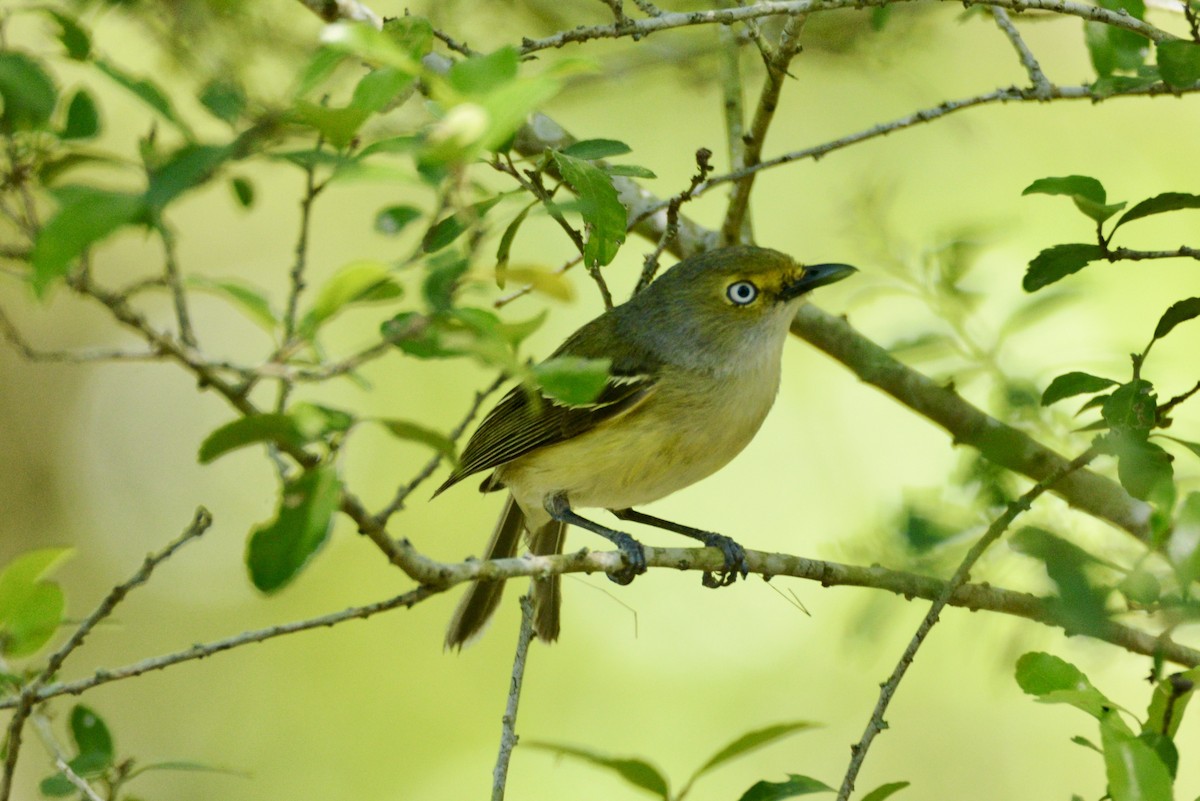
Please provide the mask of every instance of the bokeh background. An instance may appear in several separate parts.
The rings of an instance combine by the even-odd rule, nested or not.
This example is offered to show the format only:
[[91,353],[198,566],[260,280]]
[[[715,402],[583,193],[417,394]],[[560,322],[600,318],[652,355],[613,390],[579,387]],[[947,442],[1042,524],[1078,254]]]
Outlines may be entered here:
[[[172,364],[37,365],[0,346],[0,564],[30,548],[71,544],[77,552],[59,574],[77,618],[187,524],[199,503],[215,514],[213,530],[161,568],[73,658],[67,678],[246,630],[390,597],[410,584],[342,519],[325,551],[289,589],[267,599],[252,590],[241,562],[247,531],[275,513],[276,474],[260,449],[247,449],[201,467],[194,456],[203,437],[232,414]],[[702,588],[697,575],[657,571],[621,589],[599,576],[566,578],[563,639],[553,647],[533,646],[518,723],[520,737],[652,760],[679,784],[714,751],[743,732],[787,720],[821,724],[714,773],[693,788],[692,799],[734,798],[756,780],[803,772],[836,786],[884,679],[927,607],[871,591],[752,579],[716,593]],[[112,726],[120,753],[145,762],[189,759],[238,774],[155,773],[132,786],[145,799],[462,799],[488,796],[518,620],[515,585],[484,639],[461,654],[442,653],[441,637],[459,590],[409,610],[255,645],[92,691],[85,698]],[[1075,173],[1100,177],[1115,201],[1200,188],[1200,164],[1187,153],[1200,113],[1193,100],[1170,98],[982,107],[761,175],[752,210],[757,241],[807,260],[857,263],[861,276],[821,292],[817,301],[884,345],[946,329],[919,293],[901,291],[953,241],[974,242],[974,266],[962,285],[979,295],[964,327],[986,348],[1027,299],[1019,288],[1025,265],[1043,246],[1090,238],[1090,227],[1065,199],[1020,196],[1034,178]],[[655,514],[723,531],[752,548],[905,568],[902,510],[915,503],[952,511],[969,527],[985,523],[956,479],[964,457],[944,434],[800,341],[788,343],[779,401],[757,440],[726,471],[649,509]],[[1023,622],[951,609],[919,655],[858,780],[863,791],[885,781],[912,780],[904,799],[1056,799],[1104,794],[1100,756],[1067,742],[1072,735],[1097,736],[1093,722],[1074,709],[1036,705],[1011,680],[1015,658],[1044,648],[1081,666],[1101,689],[1136,711],[1145,709],[1149,660]],[[812,18],[767,143],[767,156],[823,142],[926,107],[1026,80],[1009,44],[987,16],[935,4],[897,7],[881,32],[859,11]],[[658,177],[647,185],[663,197],[685,188],[700,146],[726,166],[714,30],[691,30],[543,54],[543,61],[583,54],[603,67],[563,92],[545,111],[578,136],[621,139]],[[1002,341],[994,365],[1038,390],[1070,368],[1123,376],[1164,308],[1196,287],[1194,262],[1097,265],[1061,285],[1065,301],[1049,317]],[[234,63],[248,70],[265,96],[283,96],[321,25],[296,2],[271,0],[237,12],[224,28],[164,4],[155,26],[94,6],[98,46],[125,66],[179,88],[183,111],[205,127],[191,96],[196,73]],[[299,218],[300,174],[281,165],[239,166],[259,189],[253,209],[238,210],[221,182],[183,199],[172,215],[186,272],[247,278],[282,299]],[[366,368],[370,388],[334,383],[301,395],[365,415],[400,416],[449,430],[491,375],[467,362],[418,363],[395,354]],[[374,211],[400,201],[428,208],[433,198],[417,183],[347,182],[317,202],[310,256],[313,284],[355,258],[394,258],[411,247],[372,230]],[[411,6],[480,50],[603,18],[604,5],[477,1]],[[502,501],[462,486],[429,503],[433,482],[414,494],[391,528],[437,559],[479,554]],[[14,280],[0,280],[0,304],[38,348],[121,346],[132,342],[102,311],[60,291],[40,305]],[[516,750],[508,797],[524,801],[639,797],[607,773],[533,749]],[[429,458],[421,448],[368,433],[351,437],[343,477],[371,506],[379,506]],[[1071,85],[1091,78],[1079,20],[1030,19],[1021,29],[1053,81]],[[196,297],[195,324],[209,352],[251,362],[268,354],[272,343],[217,299]],[[602,307],[586,276],[575,274],[576,300],[555,304],[525,352],[539,357]],[[1124,534],[1096,526],[1047,498],[1034,519],[1119,560],[1135,553]],[[159,269],[154,246],[128,233],[96,252],[97,277],[118,283]],[[1193,384],[1200,326],[1160,343],[1149,368],[1168,395]],[[151,124],[142,107],[119,91],[102,91],[106,146],[132,154]],[[570,257],[570,244],[552,223],[534,218],[518,238],[513,260],[553,268]],[[1049,590],[1042,568],[1000,543],[978,573],[1005,586]],[[1131,246],[1196,245],[1197,216],[1187,211],[1128,230]],[[920,363],[985,407],[995,403],[995,384],[960,358]],[[347,353],[370,342],[385,312],[348,312],[327,334],[330,353]],[[1200,725],[1184,721],[1178,798],[1200,794]],[[618,293],[627,293],[651,244],[632,238],[607,272]],[[17,798],[32,799],[49,763],[34,743],[26,745]],[[8,27],[9,44],[37,51],[51,46],[42,23],[18,18]],[[684,208],[698,222],[718,227],[726,194],[717,190]],[[1087,442],[1049,417],[1039,432],[1071,454]],[[548,301],[534,296],[504,307],[508,319],[533,317]],[[157,43],[172,24],[194,44],[175,53]],[[743,61],[752,101],[762,74],[750,50]],[[1184,412],[1174,433],[1200,441],[1200,423]],[[172,321],[164,298],[146,304],[159,325]],[[1194,489],[1197,464],[1179,458],[1176,472]],[[379,14],[403,14],[402,3],[379,0]],[[600,544],[573,531],[568,548]],[[636,531],[652,543],[672,541],[661,532]]]

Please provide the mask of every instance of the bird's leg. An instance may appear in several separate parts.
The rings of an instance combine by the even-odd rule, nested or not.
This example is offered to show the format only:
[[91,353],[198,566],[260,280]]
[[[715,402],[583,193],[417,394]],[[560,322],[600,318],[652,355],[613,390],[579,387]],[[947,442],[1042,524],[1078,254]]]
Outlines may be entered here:
[[635,576],[647,570],[645,554],[642,545],[629,534],[612,529],[584,518],[571,509],[566,493],[560,493],[548,496],[544,502],[544,507],[553,519],[588,530],[603,537],[613,543],[623,556],[625,567],[621,570],[607,574],[611,581],[623,585],[631,583]]
[[703,574],[702,581],[705,587],[714,588],[731,585],[740,573],[744,579],[749,571],[745,558],[745,551],[739,544],[727,536],[695,528],[659,518],[637,511],[631,508],[610,511],[618,518],[653,526],[699,540],[706,546],[719,549],[724,557],[724,569],[717,575],[707,571]]

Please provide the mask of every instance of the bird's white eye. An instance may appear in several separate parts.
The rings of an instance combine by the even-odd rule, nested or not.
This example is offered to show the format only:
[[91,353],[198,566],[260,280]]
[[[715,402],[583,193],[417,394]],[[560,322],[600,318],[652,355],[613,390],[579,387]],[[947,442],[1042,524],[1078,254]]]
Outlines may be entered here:
[[726,293],[729,300],[736,305],[746,305],[753,302],[757,298],[759,290],[755,284],[749,281],[742,280],[731,284],[727,288]]

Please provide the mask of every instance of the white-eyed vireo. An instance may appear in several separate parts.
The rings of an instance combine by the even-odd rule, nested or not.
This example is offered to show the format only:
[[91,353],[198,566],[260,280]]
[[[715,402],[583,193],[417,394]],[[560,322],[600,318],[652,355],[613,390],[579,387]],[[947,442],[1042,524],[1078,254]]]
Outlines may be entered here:
[[[646,569],[643,547],[628,534],[581,517],[574,509],[589,507],[607,508],[621,519],[648,524],[686,535],[723,551],[725,562],[721,580],[706,574],[704,583],[717,587],[745,574],[744,549],[728,537],[651,517],[630,508],[660,499],[709,475],[724,466],[751,441],[772,405],[779,385],[782,347],[797,308],[811,289],[843,279],[856,270],[845,264],[800,265],[776,250],[730,246],[681,261],[624,304],[612,308],[571,335],[553,355],[611,359],[609,381],[593,403],[572,407],[548,398],[531,397],[526,387],[514,387],[486,416],[464,450],[458,467],[439,489],[438,493],[473,473],[493,469],[480,490],[508,489],[510,494],[487,550],[486,558],[514,557],[523,531],[534,554],[562,553],[567,523],[584,528],[613,541],[624,557],[625,569],[609,577],[626,584]],[[504,581],[479,581],[470,587],[447,630],[446,647],[460,647],[479,633],[499,603]],[[555,576],[534,580],[535,632],[544,641],[554,641],[559,634],[560,578]]]

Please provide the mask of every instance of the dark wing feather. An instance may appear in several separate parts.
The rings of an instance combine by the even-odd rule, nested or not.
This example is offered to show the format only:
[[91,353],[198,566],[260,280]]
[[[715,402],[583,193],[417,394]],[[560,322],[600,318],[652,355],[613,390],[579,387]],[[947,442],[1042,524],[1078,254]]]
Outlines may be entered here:
[[612,314],[606,314],[596,319],[570,337],[550,358],[566,355],[613,359],[609,379],[597,398],[587,405],[570,406],[518,386],[509,391],[486,416],[463,451],[459,465],[434,495],[470,475],[499,466],[539,448],[565,441],[581,434],[639,404],[652,392],[656,383],[660,361],[648,352],[626,352],[619,355],[600,352],[586,343],[613,341],[604,335],[611,332],[594,330],[619,324]]

